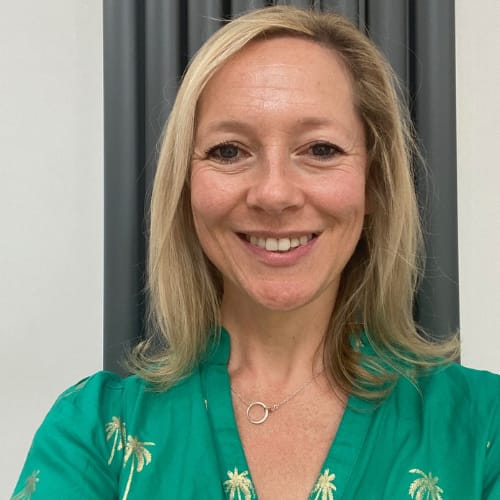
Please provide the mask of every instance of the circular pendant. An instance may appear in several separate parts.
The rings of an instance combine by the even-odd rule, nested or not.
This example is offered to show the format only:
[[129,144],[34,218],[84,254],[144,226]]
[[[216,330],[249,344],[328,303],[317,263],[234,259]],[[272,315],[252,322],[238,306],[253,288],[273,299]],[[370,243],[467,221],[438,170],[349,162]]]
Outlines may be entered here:
[[[258,401],[252,403],[248,405],[246,413],[248,419],[250,423],[258,425],[259,424],[261,424],[266,421],[269,415],[269,408],[263,403]],[[250,415],[252,408],[257,407],[255,406],[262,408],[263,412],[263,416],[259,419],[254,418]]]

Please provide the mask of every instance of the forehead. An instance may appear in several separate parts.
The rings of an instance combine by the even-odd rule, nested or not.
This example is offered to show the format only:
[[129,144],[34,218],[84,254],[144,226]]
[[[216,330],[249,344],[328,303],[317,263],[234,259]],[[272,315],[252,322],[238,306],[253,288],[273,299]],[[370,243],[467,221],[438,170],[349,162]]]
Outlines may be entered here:
[[326,100],[330,103],[337,101],[352,105],[353,101],[352,78],[340,54],[333,49],[306,38],[287,36],[281,36],[251,42],[227,60],[221,68],[211,77],[201,95],[198,104],[198,111],[201,115],[213,101],[219,101],[222,97],[225,102],[236,101],[236,105],[249,106],[279,106],[280,100],[294,98],[301,104],[319,105]]

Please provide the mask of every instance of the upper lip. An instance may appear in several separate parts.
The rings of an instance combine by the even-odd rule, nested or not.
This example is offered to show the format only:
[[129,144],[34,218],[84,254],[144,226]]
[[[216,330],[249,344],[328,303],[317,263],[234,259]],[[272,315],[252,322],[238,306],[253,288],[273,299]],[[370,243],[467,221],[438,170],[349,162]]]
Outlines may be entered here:
[[277,239],[284,238],[293,238],[300,237],[306,235],[310,235],[317,236],[321,233],[318,231],[305,230],[301,231],[294,230],[286,231],[282,231],[256,230],[250,231],[238,231],[237,233],[242,235],[249,236],[253,236],[263,238],[273,238]]

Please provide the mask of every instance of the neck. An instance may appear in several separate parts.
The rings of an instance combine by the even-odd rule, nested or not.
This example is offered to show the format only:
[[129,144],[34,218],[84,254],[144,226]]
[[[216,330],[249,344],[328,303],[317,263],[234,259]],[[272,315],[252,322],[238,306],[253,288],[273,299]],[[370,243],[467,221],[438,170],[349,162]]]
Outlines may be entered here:
[[250,377],[256,385],[293,386],[306,380],[322,370],[323,341],[330,320],[332,299],[313,302],[293,311],[276,311],[267,309],[254,302],[237,297],[225,296],[222,303],[222,323],[231,336],[231,352],[228,370],[233,378]]

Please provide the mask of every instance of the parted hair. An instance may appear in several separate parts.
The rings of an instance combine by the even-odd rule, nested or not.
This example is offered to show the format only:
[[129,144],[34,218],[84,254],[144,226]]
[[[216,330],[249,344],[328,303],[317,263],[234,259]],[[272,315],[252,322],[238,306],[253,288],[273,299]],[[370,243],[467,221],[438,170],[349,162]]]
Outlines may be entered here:
[[[137,346],[130,357],[131,370],[161,389],[172,385],[188,374],[204,355],[210,335],[217,334],[223,289],[221,275],[205,256],[195,233],[190,202],[190,168],[196,122],[197,103],[208,81],[234,54],[253,41],[274,37],[288,36],[308,39],[331,49],[340,55],[351,75],[355,107],[364,125],[368,157],[367,196],[372,210],[366,216],[360,241],[342,274],[339,288],[324,341],[324,364],[332,386],[367,399],[384,398],[400,375],[413,376],[433,366],[450,361],[459,352],[456,337],[439,342],[423,338],[413,318],[414,294],[419,280],[423,251],[421,229],[411,167],[418,155],[412,127],[394,72],[372,41],[341,15],[281,6],[252,11],[226,24],[211,37],[196,54],[184,75],[165,129],[153,188],[151,204],[148,265],[149,337]],[[357,347],[363,342],[370,343],[369,355]]]

